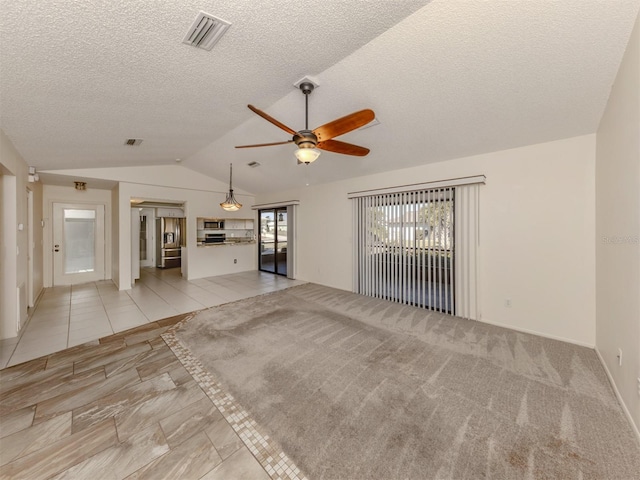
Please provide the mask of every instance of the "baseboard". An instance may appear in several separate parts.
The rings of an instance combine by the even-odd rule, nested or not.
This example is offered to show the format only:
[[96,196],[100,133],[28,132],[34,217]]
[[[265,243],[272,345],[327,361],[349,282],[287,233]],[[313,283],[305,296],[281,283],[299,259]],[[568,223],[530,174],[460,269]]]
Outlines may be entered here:
[[624,401],[620,393],[604,359],[596,346],[594,348],[597,355],[603,367],[612,387],[619,402],[627,418],[630,423],[635,434],[638,440],[640,441],[640,431],[638,427],[635,423],[633,418]]
[[33,308],[35,310],[36,305],[38,304],[41,298],[44,293],[45,289],[44,285],[43,287],[39,288],[41,289],[33,296],[35,297],[34,301],[34,305],[29,308]]
[[520,332],[534,335],[542,337],[560,341],[577,345],[592,349],[596,348],[594,344],[582,342],[572,339],[551,335],[536,331],[516,327],[511,325],[503,324],[482,319],[478,321],[500,327]]

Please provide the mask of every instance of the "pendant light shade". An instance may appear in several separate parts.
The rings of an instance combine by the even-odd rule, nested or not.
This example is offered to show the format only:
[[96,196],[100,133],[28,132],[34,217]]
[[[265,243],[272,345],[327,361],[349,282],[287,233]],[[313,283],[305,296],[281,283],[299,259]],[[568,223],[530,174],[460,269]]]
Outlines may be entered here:
[[221,208],[227,211],[235,211],[239,210],[242,206],[235,198],[233,193],[232,182],[232,164],[230,164],[230,178],[229,191],[224,202],[220,204]]

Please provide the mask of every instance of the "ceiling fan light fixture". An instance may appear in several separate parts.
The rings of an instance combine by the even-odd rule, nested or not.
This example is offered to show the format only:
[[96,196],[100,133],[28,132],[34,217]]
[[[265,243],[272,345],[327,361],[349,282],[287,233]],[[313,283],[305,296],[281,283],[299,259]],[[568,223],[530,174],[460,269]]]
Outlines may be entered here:
[[232,186],[232,164],[230,164],[230,186],[229,191],[224,202],[220,203],[220,205],[223,210],[232,212],[237,211],[243,206],[235,199]]
[[299,162],[303,163],[307,165],[314,162],[319,157],[321,152],[315,148],[303,147],[297,149],[294,153]]
[[359,128],[375,119],[375,113],[368,108],[334,120],[313,130],[309,130],[308,123],[308,97],[317,85],[306,77],[296,84],[305,96],[305,126],[303,130],[295,131],[264,112],[249,104],[248,108],[264,119],[293,136],[290,141],[257,144],[236,146],[236,148],[247,148],[280,145],[293,142],[299,147],[294,153],[299,163],[309,164],[315,161],[320,155],[320,150],[327,150],[331,152],[356,156],[364,156],[369,153],[369,149],[332,139]]

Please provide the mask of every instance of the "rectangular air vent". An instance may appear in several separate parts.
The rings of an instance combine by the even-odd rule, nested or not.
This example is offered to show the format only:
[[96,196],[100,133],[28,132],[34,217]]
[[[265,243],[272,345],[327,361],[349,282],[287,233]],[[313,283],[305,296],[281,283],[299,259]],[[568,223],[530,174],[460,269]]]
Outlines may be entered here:
[[207,50],[211,50],[216,43],[231,25],[231,23],[201,11],[197,16],[184,38],[183,43]]
[[142,143],[142,139],[138,139],[130,138],[125,141],[125,145],[133,146],[137,146],[141,144]]

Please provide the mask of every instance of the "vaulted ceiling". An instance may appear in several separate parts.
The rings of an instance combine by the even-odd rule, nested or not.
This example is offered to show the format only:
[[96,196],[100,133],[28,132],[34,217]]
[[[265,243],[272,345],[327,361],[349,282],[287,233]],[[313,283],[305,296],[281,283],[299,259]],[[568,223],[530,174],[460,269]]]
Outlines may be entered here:
[[[234,184],[247,191],[257,193],[331,181],[595,132],[640,7],[640,0],[432,0],[289,1],[275,0],[219,2],[130,0],[59,1],[55,0],[0,1],[0,125],[25,160],[40,170],[174,164],[177,158],[187,167],[219,179],[227,179],[229,162],[234,164]],[[353,157],[326,152],[311,166],[296,165],[292,145],[236,150],[235,145],[284,141],[291,136],[250,112],[246,105],[253,104],[297,131],[304,127],[304,97],[292,84],[307,74],[313,76],[320,85],[309,97],[309,123],[312,128],[362,108],[374,109],[379,124],[337,138],[372,149],[367,157]],[[233,24],[210,52],[181,43],[185,33],[201,9]],[[123,144],[127,138],[142,138],[142,144],[134,148]],[[246,166],[252,160],[262,164],[257,169]]]

